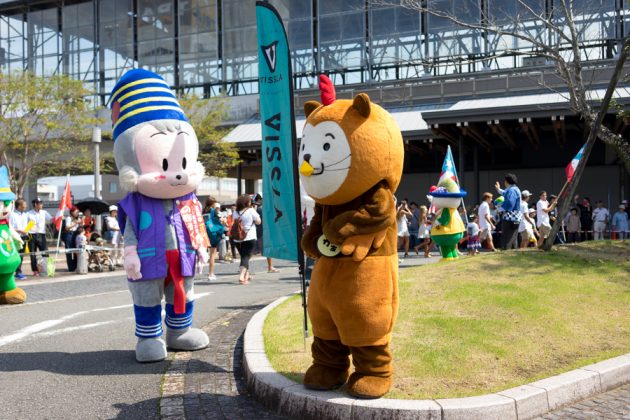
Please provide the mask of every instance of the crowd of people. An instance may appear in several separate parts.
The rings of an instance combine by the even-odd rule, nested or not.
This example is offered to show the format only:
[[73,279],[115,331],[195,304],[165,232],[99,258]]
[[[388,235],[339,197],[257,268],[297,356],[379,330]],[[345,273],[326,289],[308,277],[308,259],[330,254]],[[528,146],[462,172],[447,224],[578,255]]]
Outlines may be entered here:
[[104,220],[104,226],[102,231],[104,238],[96,231],[96,219],[89,208],[82,212],[74,206],[69,209],[69,215],[63,219],[58,232],[53,223],[53,217],[44,208],[42,200],[38,198],[33,199],[31,203],[31,209],[27,211],[27,201],[19,197],[15,202],[15,207],[10,217],[10,222],[12,226],[22,238],[24,244],[20,252],[22,260],[15,273],[17,279],[22,280],[26,278],[22,268],[23,254],[29,253],[32,276],[37,277],[44,275],[48,249],[47,230],[52,237],[59,237],[67,252],[65,254],[68,272],[87,272],[87,261],[80,250],[85,248],[89,242],[93,241],[97,244],[103,244],[104,239],[111,243],[114,264],[122,267],[122,241],[116,216],[117,212],[117,206],[110,206],[108,215]]
[[[101,231],[96,229],[96,218],[88,208],[82,212],[76,207],[69,208],[69,215],[62,220],[60,231],[56,231],[51,214],[43,208],[43,202],[38,198],[32,200],[32,208],[28,210],[26,201],[20,198],[15,201],[15,208],[11,215],[10,223],[25,242],[20,254],[30,254],[31,271],[34,277],[45,275],[45,261],[49,252],[47,235],[52,238],[58,236],[67,251],[65,255],[68,272],[87,273],[87,268],[81,251],[91,242],[98,246],[108,243],[114,266],[122,266],[123,239],[117,217],[118,209],[116,205],[110,206],[107,214],[102,220]],[[215,269],[216,261],[231,263],[240,255],[239,274],[239,284],[248,284],[253,278],[249,270],[249,261],[253,255],[263,253],[262,206],[262,195],[243,194],[232,204],[222,206],[214,197],[208,197],[203,208],[204,220],[210,242],[209,253],[210,254],[208,280],[216,280]],[[235,221],[239,220],[247,236],[241,240],[232,237],[230,230]],[[268,273],[280,272],[274,266],[271,258],[266,258]],[[17,279],[22,280],[26,278],[20,262],[15,274]]]
[[[552,226],[558,216],[558,197],[543,190],[538,193],[538,200],[533,204],[532,192],[518,188],[516,174],[506,174],[503,183],[495,183],[496,194],[483,192],[480,203],[466,209],[460,205],[459,212],[468,227],[459,247],[460,252],[465,249],[469,255],[477,255],[483,247],[489,251],[540,246],[551,233]],[[239,272],[239,284],[248,284],[253,278],[249,269],[251,256],[263,253],[262,196],[243,194],[237,198],[236,203],[222,206],[214,197],[207,197],[203,209],[205,226],[210,240],[208,281],[216,281],[215,266],[217,261],[231,263],[240,255]],[[606,238],[624,240],[630,238],[630,229],[627,200],[623,200],[612,215],[600,199],[593,206],[589,198],[574,195],[570,211],[562,218],[562,228],[555,238],[556,242],[569,243]],[[123,242],[117,218],[118,206],[112,205],[103,221],[102,232],[95,231],[96,219],[87,208],[83,213],[73,206],[61,226],[61,239],[66,249],[82,248],[92,240],[99,246],[105,241],[111,245],[113,265],[122,266],[122,252]],[[404,257],[408,257],[410,251],[430,257],[435,245],[431,238],[431,226],[436,210],[429,201],[425,206],[403,198],[397,205],[398,246]],[[11,224],[25,242],[20,254],[29,250],[32,276],[39,277],[43,269],[40,256],[48,250],[46,236],[47,226],[54,220],[38,198],[32,200],[32,207],[28,211],[26,200],[18,198],[11,216]],[[66,252],[66,260],[68,272],[85,272],[85,268],[79,266],[81,259],[78,252]],[[243,239],[235,239],[231,227],[237,219],[245,234]],[[267,270],[271,273],[278,272],[271,258],[267,258]],[[21,263],[16,272],[16,279],[25,279]]]
[[[237,199],[235,204],[223,206],[212,196],[207,198],[203,207],[203,213],[206,231],[210,240],[208,280],[212,281],[216,280],[215,267],[217,261],[230,263],[236,260],[237,252],[240,257],[239,268],[239,284],[246,285],[254,278],[251,274],[249,264],[252,256],[263,253],[262,202],[262,197],[259,193],[253,197],[248,194],[242,194]],[[272,274],[280,271],[273,266],[272,258],[266,257],[267,271]],[[233,227],[235,223],[239,224],[245,236],[240,239],[235,236]]]
[[[460,205],[459,214],[467,223],[466,233],[459,246],[460,252],[465,249],[469,255],[475,255],[483,248],[492,251],[531,247],[540,247],[551,234],[553,224],[558,216],[558,197],[543,190],[538,193],[538,200],[532,200],[532,193],[526,189],[521,190],[518,186],[518,180],[515,174],[507,173],[502,183],[496,181],[495,192],[483,192],[480,203],[466,208]],[[577,194],[573,197],[570,209],[562,218],[562,227],[554,239],[555,243],[571,243],[589,240],[600,240],[606,238],[622,240],[630,238],[630,229],[627,200],[623,200],[612,215],[601,200],[596,201],[594,207],[588,197],[581,198]],[[416,201],[400,200],[397,206],[398,242],[399,251],[403,253],[403,258],[408,256],[411,249],[417,254],[422,250],[424,257],[430,257],[434,246],[430,236],[430,230],[436,211],[430,201],[425,205],[418,205]]]

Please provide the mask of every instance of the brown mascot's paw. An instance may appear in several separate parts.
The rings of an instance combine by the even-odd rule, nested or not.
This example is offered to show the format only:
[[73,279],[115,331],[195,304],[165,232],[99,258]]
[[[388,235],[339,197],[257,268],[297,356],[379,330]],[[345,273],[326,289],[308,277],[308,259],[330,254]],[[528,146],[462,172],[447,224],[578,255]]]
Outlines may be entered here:
[[351,395],[357,398],[370,399],[380,398],[388,392],[392,384],[392,377],[390,376],[384,377],[370,376],[354,372],[349,379],[347,387],[347,392]]
[[315,390],[330,390],[338,388],[345,384],[348,378],[349,373],[348,369],[342,370],[335,369],[321,365],[313,364],[306,372],[304,378],[304,387]]
[[21,288],[17,287],[15,289],[5,292],[0,292],[0,304],[18,304],[23,303],[26,299],[26,294]]

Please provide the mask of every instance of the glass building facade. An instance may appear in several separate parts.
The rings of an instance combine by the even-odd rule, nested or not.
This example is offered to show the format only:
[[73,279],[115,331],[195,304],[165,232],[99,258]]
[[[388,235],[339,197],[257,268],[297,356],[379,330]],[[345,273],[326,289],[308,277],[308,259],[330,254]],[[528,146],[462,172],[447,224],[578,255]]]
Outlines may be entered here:
[[[66,1],[0,1],[0,64],[3,72],[27,68],[41,75],[64,73],[83,81],[97,93],[97,103],[104,104],[111,89],[123,72],[132,67],[143,67],[161,74],[175,89],[204,96],[253,94],[258,93],[255,0],[106,0]],[[314,88],[317,73],[328,72],[336,85],[377,83],[438,75],[461,74],[523,67],[527,65],[522,54],[536,52],[536,46],[516,37],[498,36],[484,29],[492,25],[502,25],[507,28],[517,22],[525,34],[570,54],[559,33],[547,28],[545,20],[562,25],[562,15],[556,12],[554,0],[425,0],[429,8],[455,17],[471,27],[464,28],[443,17],[369,0],[274,0],[274,4],[285,21],[291,47],[295,89]],[[583,41],[580,52],[587,61],[614,57],[626,26],[627,3],[622,0],[574,0],[575,21]]]

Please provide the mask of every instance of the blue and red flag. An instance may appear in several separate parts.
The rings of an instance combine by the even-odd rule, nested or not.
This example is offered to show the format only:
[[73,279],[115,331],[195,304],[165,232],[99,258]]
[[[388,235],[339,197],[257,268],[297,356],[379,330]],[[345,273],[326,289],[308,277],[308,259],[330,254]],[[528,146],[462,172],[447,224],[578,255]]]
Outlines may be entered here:
[[571,161],[566,167],[565,170],[567,177],[567,182],[571,180],[582,158],[586,144],[582,146],[582,147]]

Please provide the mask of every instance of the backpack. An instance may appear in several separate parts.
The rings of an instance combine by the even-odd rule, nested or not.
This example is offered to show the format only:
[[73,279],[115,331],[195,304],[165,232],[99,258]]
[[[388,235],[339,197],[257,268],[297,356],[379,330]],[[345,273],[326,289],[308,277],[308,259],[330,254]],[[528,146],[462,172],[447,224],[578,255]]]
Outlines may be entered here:
[[230,235],[231,239],[235,240],[240,241],[244,240],[247,235],[248,231],[244,230],[242,222],[242,216],[246,212],[240,213],[238,219],[234,218],[232,225],[230,229]]

